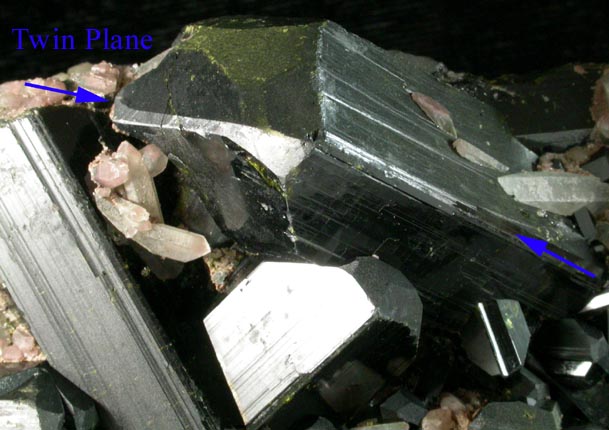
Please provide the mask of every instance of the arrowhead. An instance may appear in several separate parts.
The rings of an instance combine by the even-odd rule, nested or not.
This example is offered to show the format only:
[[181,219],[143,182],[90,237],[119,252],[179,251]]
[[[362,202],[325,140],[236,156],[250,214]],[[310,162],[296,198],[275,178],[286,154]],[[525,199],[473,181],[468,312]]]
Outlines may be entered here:
[[547,246],[547,242],[539,239],[531,238],[526,236],[520,235],[515,235],[524,243],[535,253],[540,257],[546,250]]
[[75,103],[100,102],[109,102],[109,101],[83,88],[78,87],[76,94]]

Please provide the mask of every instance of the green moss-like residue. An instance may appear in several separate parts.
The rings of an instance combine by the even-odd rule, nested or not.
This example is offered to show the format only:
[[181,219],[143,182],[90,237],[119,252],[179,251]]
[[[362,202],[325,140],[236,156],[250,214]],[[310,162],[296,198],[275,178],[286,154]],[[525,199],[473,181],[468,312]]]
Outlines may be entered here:
[[283,195],[284,191],[282,188],[280,183],[277,178],[268,171],[268,169],[254,158],[252,157],[248,157],[247,162],[259,175],[264,182],[270,187],[276,190]]
[[[244,25],[238,28],[211,23],[190,25],[185,28],[181,40],[176,47],[178,50],[203,52],[213,64],[217,65],[224,73],[228,77],[236,83],[244,86],[261,85],[279,74],[284,73],[303,64],[303,52],[307,51],[307,46],[313,43],[316,36],[318,24],[309,24],[276,26]],[[256,24],[256,20],[252,20],[252,24]],[[244,20],[241,24],[248,24]],[[258,24],[264,23],[260,20]]]

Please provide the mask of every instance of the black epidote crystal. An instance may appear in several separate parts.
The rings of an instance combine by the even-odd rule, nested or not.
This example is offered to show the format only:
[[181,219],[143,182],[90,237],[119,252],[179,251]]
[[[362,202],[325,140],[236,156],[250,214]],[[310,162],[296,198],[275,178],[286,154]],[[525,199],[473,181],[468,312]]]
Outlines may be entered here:
[[549,321],[543,324],[536,334],[534,343],[538,356],[545,365],[547,370],[565,383],[572,384],[579,386],[594,385],[604,373],[609,373],[609,345],[602,332],[595,327],[572,318],[555,321]]
[[518,402],[494,402],[485,406],[477,417],[470,425],[470,430],[561,430],[561,425],[560,420],[557,421],[556,416],[552,412],[530,406],[524,403]]
[[582,208],[577,211],[574,214],[575,219],[579,229],[583,236],[589,241],[595,240],[597,234],[596,231],[594,218],[590,212],[587,208]]
[[422,316],[421,302],[415,289],[399,271],[374,257],[364,257],[340,268],[298,263],[281,263],[263,262],[232,290],[228,295],[205,319],[205,325],[219,362],[246,426],[254,430],[269,421],[271,429],[282,429],[307,414],[307,406],[301,406],[306,397],[322,400],[330,412],[344,420],[350,419],[369,404],[373,397],[385,384],[385,378],[397,378],[403,374],[416,352]]
[[49,368],[50,373],[69,414],[70,419],[74,426],[75,430],[94,430],[98,428],[99,418],[95,402],[86,394],[59,373],[53,369]]
[[408,390],[404,388],[394,394],[381,404],[380,408],[383,419],[389,421],[401,420],[416,425],[420,425],[421,421],[427,412],[427,409],[421,400],[408,391]]
[[186,27],[171,49],[145,66],[142,73],[118,95],[112,117],[117,129],[162,147],[201,197],[223,232],[247,249],[271,255],[295,254],[319,262],[341,262],[357,256],[374,254],[408,274],[424,296],[428,316],[457,327],[466,321],[473,304],[499,298],[511,298],[548,317],[563,317],[580,309],[594,292],[593,282],[556,264],[555,260],[540,259],[520,245],[513,233],[530,234],[547,240],[562,254],[600,274],[585,241],[565,219],[551,214],[540,218],[533,208],[514,202],[496,183],[499,172],[471,163],[451,150],[452,137],[434,125],[411,100],[409,93],[418,91],[440,102],[449,110],[458,135],[508,167],[513,172],[531,168],[536,156],[513,138],[491,107],[437,79],[435,63],[402,53],[384,51],[329,22],[298,22],[283,20],[220,18]]
[[486,303],[479,303],[477,308],[463,333],[463,345],[470,359],[478,366],[491,375],[500,375],[506,377],[520,369],[525,362],[531,335],[525,318],[519,303],[514,300],[498,300]]
[[541,406],[550,399],[550,390],[547,384],[535,374],[526,368],[522,368],[519,372],[512,377],[509,388],[508,395],[510,399],[527,402],[526,403],[531,406]]
[[64,410],[61,396],[55,385],[52,377],[45,369],[38,367],[4,377],[0,379],[0,428],[6,429],[21,428],[32,430],[61,430],[65,421]]
[[584,170],[601,179],[601,181],[605,181],[609,180],[609,153],[606,151],[602,151],[601,155],[593,160],[581,166]]

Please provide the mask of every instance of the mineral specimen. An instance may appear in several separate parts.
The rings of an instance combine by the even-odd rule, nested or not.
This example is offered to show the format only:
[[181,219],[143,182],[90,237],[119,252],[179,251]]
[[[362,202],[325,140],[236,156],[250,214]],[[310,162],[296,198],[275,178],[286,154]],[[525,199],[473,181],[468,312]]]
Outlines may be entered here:
[[582,165],[582,169],[588,172],[597,177],[602,181],[606,181],[609,180],[609,155],[605,150],[600,156],[591,161],[587,163]]
[[7,376],[0,380],[0,428],[5,429],[50,430],[61,430],[65,421],[62,400],[55,386],[52,378],[44,369],[34,368],[21,373]]
[[594,385],[601,376],[602,371],[609,374],[609,345],[602,332],[594,327],[574,319],[565,319],[565,320],[545,322],[536,334],[534,345],[540,359],[545,362],[548,370],[564,383],[579,386],[587,386]]
[[16,370],[21,370],[38,364],[46,359],[31,333],[31,331],[7,290],[5,286],[0,281],[0,376],[9,374]]
[[499,375],[506,377],[517,371],[524,365],[531,335],[521,307],[517,301],[504,299],[484,304],[479,302],[477,311],[473,314],[470,322],[464,330],[463,343],[469,357],[474,363],[491,375]]
[[[204,320],[217,357],[245,423],[249,428],[258,428],[282,407],[289,407],[290,400],[316,377],[320,382],[320,394],[334,407],[348,413],[354,409],[344,397],[348,392],[341,393],[341,372],[345,372],[345,357],[357,356],[361,362],[382,375],[391,359],[412,357],[416,349],[421,320],[421,304],[417,294],[406,278],[396,270],[374,258],[361,258],[341,268],[294,263],[262,263],[225,298]],[[360,393],[357,401],[365,404],[380,386],[378,378],[373,376],[371,385]],[[396,339],[391,345],[385,339]],[[332,377],[338,371],[337,379]]]
[[416,284],[426,304],[427,315],[453,327],[464,325],[474,304],[502,297],[507,292],[533,312],[556,319],[580,310],[600,286],[600,282],[569,273],[555,261],[531,255],[514,238],[515,232],[543,238],[582,266],[596,273],[601,271],[587,243],[565,218],[552,214],[536,216],[537,209],[514,201],[497,183],[500,171],[483,168],[459,156],[450,146],[455,137],[433,124],[408,95],[421,93],[445,107],[460,137],[513,171],[530,170],[538,157],[514,138],[489,105],[437,78],[437,63],[409,55],[382,50],[329,22],[296,22],[285,20],[220,18],[188,26],[168,51],[141,68],[147,70],[118,94],[111,116],[118,130],[161,147],[185,178],[185,185],[200,197],[224,234],[246,250],[268,257],[304,258],[317,263],[341,263],[362,255],[375,255],[402,271]]
[[[132,240],[151,254],[182,262],[188,262],[208,254],[211,250],[205,236],[164,224],[157,192],[152,178],[164,170],[167,164],[167,157],[154,145],[148,145],[139,151],[127,141],[123,141],[115,153],[109,153],[106,149],[89,164],[89,171],[91,178],[98,186],[94,191],[94,199],[99,210],[112,225],[127,238]],[[125,198],[119,197],[124,194]]]
[[529,405],[538,407],[550,399],[550,393],[548,385],[531,371],[523,367],[513,378],[509,390],[509,397],[514,400],[523,401]]
[[[26,111],[33,108],[59,104],[65,97],[65,95],[53,92],[43,91],[24,86],[25,81],[12,81],[0,85],[0,117],[8,119],[17,117]],[[66,86],[60,81],[54,78],[43,79],[37,78],[30,81],[34,84],[48,86],[60,89],[65,90]]]

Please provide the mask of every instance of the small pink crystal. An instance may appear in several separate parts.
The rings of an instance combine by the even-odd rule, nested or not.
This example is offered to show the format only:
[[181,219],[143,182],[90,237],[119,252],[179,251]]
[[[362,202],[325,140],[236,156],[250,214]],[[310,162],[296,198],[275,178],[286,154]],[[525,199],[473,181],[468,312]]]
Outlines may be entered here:
[[10,345],[3,349],[2,353],[2,357],[3,361],[8,362],[21,362],[24,358],[23,352],[15,345]]
[[455,137],[457,137],[457,133],[449,111],[446,107],[434,99],[421,93],[414,92],[410,95],[412,99],[417,105],[436,126]]
[[151,221],[162,223],[163,218],[154,182],[149,172],[144,163],[142,155],[136,148],[127,141],[123,141],[119,146],[116,152],[116,156],[121,158],[127,162],[129,170],[129,177],[123,186],[125,193],[126,199],[143,207],[149,212]]
[[[38,107],[48,106],[58,104],[65,98],[64,94],[27,87],[24,85],[26,81],[20,80],[5,83],[0,85],[0,115],[6,118],[13,118],[18,116],[27,110]],[[54,78],[48,78],[46,79],[38,78],[28,81],[35,84],[66,90],[64,83]]]
[[31,350],[35,347],[35,340],[33,336],[27,331],[23,327],[19,326],[14,332],[12,336],[12,340],[14,345],[18,347],[24,353]]
[[120,68],[104,61],[94,65],[88,63],[84,63],[71,67],[68,71],[69,78],[79,86],[101,95],[113,95],[119,88],[121,73]]
[[149,231],[141,232],[135,235],[133,239],[144,248],[148,251],[156,255],[185,263],[202,257],[210,253],[211,249],[205,237],[201,235],[182,229],[162,224],[152,224],[152,229]]
[[108,198],[100,197],[96,195],[96,204],[101,213],[109,220],[111,224],[127,238],[133,238],[138,232],[149,231],[153,226],[149,220],[149,214],[144,208],[117,195],[113,195]]
[[453,415],[451,411],[447,409],[434,409],[429,411],[423,419],[421,425],[422,430],[453,430],[455,423],[453,419]]
[[115,188],[125,183],[129,177],[129,171],[127,163],[124,160],[109,156],[107,154],[101,153],[89,166],[89,170],[92,180],[97,184],[103,187],[110,188]]
[[155,177],[164,171],[167,166],[168,162],[168,157],[161,151],[159,147],[153,144],[148,144],[139,151],[142,155],[143,161],[151,176]]

